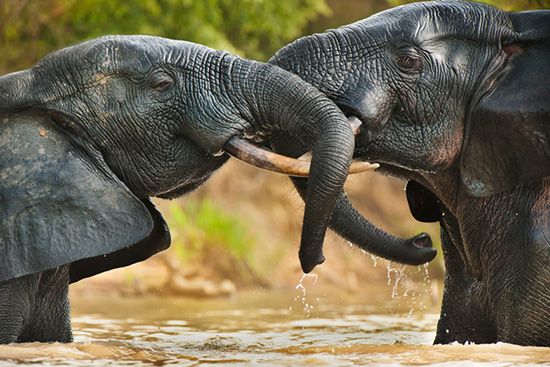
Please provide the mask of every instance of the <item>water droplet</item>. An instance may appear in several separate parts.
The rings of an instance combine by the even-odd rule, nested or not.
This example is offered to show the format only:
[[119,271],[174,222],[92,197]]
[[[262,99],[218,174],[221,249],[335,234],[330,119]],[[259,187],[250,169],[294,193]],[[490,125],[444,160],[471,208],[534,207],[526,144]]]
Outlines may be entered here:
[[375,267],[376,269],[377,265],[378,257],[375,257],[377,256],[371,254],[371,258],[373,262],[373,267]]
[[302,306],[303,304],[303,309],[306,314],[306,317],[309,318],[314,307],[306,302],[306,289],[303,283],[306,278],[312,278],[313,285],[315,286],[317,282],[318,278],[318,275],[313,273],[309,273],[311,274],[303,274],[301,278],[295,288],[301,292],[301,295],[297,295],[294,300],[295,301],[296,301],[301,298]]

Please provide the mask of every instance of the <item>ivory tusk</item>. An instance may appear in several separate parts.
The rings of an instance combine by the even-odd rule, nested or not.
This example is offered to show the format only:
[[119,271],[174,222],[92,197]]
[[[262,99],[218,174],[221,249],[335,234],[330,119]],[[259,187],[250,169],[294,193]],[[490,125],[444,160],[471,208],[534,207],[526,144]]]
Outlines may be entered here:
[[351,116],[347,118],[348,122],[350,125],[352,129],[354,136],[356,136],[358,135],[360,131],[360,127],[362,123],[360,119],[354,116]]
[[[351,116],[347,118],[347,119],[352,129],[354,136],[356,136],[359,134],[360,130],[359,130],[362,123],[360,119],[354,116]],[[297,159],[305,161],[311,161],[312,154],[310,150],[301,156],[297,158]],[[350,174],[352,173],[350,167]],[[357,172],[355,173],[359,173],[361,172]]]
[[[278,154],[259,147],[248,141],[242,138],[234,137],[228,141],[223,149],[232,156],[253,166],[275,172],[291,176],[302,177],[308,177],[312,156],[310,151],[296,159]],[[355,174],[374,170],[378,168],[380,164],[358,161],[353,161],[349,169],[349,174]],[[361,122],[356,116],[349,116],[348,121],[355,136],[358,135]]]
[[[310,160],[301,160],[281,155],[259,147],[248,141],[242,138],[234,137],[225,144],[224,149],[228,154],[253,166],[274,172],[297,177],[309,177]],[[350,167],[349,174],[354,174],[374,170],[380,166],[376,163],[372,164],[367,162],[353,162]]]

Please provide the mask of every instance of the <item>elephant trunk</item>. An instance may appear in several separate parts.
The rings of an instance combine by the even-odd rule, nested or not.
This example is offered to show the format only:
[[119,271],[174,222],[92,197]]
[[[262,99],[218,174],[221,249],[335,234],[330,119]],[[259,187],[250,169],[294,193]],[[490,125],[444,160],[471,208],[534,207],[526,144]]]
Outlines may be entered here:
[[[351,37],[349,30],[358,26],[352,25],[347,27],[326,32],[321,35],[311,35],[297,40],[278,51],[269,62],[297,75],[317,88],[331,99],[337,102],[349,92],[346,83],[340,76],[349,74],[350,63],[341,59],[347,55],[357,55],[364,51],[364,45]],[[431,247],[431,239],[427,234],[423,233],[408,239],[397,238],[376,227],[356,211],[342,192],[335,204],[329,225],[335,232],[364,250],[392,261],[414,265],[425,263],[433,259],[437,251]],[[275,151],[293,157],[299,156],[305,152],[298,142],[285,138],[271,141]],[[303,179],[293,178],[293,182],[303,199],[306,195],[307,180]],[[343,32],[347,32],[345,38]]]
[[[345,194],[341,192],[337,200],[328,226],[341,236],[363,250],[388,260],[410,265],[419,265],[430,261],[436,256],[436,250],[431,247],[432,243],[428,234],[422,233],[410,238],[404,239],[396,237],[376,227],[361,215],[350,203]],[[274,150],[286,156],[295,157],[300,156],[304,151],[300,144],[283,135],[270,140]],[[308,179],[293,177],[292,181],[303,200],[306,199]]]
[[[396,237],[376,227],[362,216],[351,204],[344,194],[341,194],[336,203],[330,222],[330,227],[342,237],[354,244],[363,250],[380,257],[403,264],[412,265],[420,265],[430,261],[436,256],[436,250],[432,248],[432,243],[429,235],[423,232],[413,237],[405,239]],[[293,179],[295,185],[299,193],[303,196],[307,184],[304,179]]]
[[252,115],[246,120],[255,122],[254,131],[263,132],[269,135],[284,131],[300,141],[303,145],[312,151],[312,157],[307,188],[305,196],[305,208],[299,256],[303,272],[307,273],[324,261],[322,246],[328,223],[335,203],[346,179],[350,165],[354,147],[354,138],[352,130],[346,118],[330,100],[316,89],[296,76],[272,65],[243,61],[243,71],[232,73],[242,79],[244,72],[246,81],[241,91],[248,106],[248,112]]

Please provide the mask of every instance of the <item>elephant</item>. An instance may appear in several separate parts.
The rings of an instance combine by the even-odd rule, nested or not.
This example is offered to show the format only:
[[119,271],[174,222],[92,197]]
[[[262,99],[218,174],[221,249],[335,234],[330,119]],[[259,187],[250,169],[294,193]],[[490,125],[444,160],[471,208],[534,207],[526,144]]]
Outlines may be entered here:
[[[69,284],[104,271],[141,261],[170,246],[170,234],[164,219],[149,197],[176,198],[195,189],[228,159],[228,145],[250,144],[244,138],[259,142],[275,132],[286,132],[312,149],[307,203],[304,214],[302,248],[317,247],[322,243],[332,208],[348,173],[354,146],[353,132],[346,118],[330,99],[295,75],[274,65],[243,59],[232,54],[189,42],[150,36],[106,36],[52,52],[31,68],[0,77],[0,257],[0,343],[42,341],[68,342],[72,340],[68,294]],[[267,165],[277,169],[277,164],[268,161]]]
[[[434,344],[455,342],[493,343],[498,341],[524,345],[550,346],[550,10],[507,12],[481,3],[452,0],[415,3],[389,9],[352,24],[301,38],[280,49],[269,62],[294,73],[323,92],[350,118],[357,118],[363,123],[355,142],[354,157],[380,163],[379,172],[407,181],[406,196],[412,215],[422,222],[439,222],[445,268],[443,299]],[[359,246],[371,248],[373,243],[399,240],[377,229],[355,211],[342,193],[332,213],[330,227]],[[283,133],[270,142],[275,150],[291,156],[300,156],[306,149],[300,142]],[[307,179],[295,177],[294,184],[305,198]]]

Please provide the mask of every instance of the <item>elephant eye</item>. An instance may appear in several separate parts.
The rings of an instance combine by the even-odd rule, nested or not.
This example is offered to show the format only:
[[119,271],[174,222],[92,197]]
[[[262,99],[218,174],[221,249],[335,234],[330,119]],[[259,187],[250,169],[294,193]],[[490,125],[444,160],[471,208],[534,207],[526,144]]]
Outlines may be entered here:
[[411,49],[407,49],[403,50],[400,50],[397,55],[396,60],[397,65],[404,71],[409,73],[416,72],[420,71],[422,64],[422,60],[420,56],[415,50]]
[[151,79],[151,85],[154,90],[161,92],[166,90],[171,87],[174,83],[174,79],[169,75],[167,73],[161,72],[162,73],[157,73],[152,76]]

